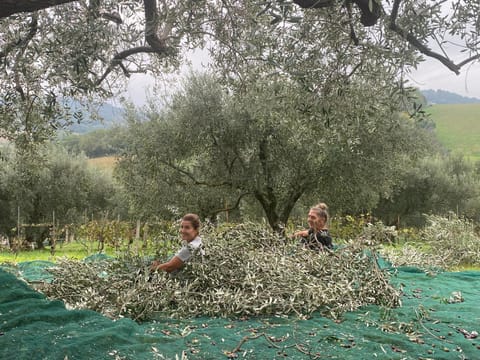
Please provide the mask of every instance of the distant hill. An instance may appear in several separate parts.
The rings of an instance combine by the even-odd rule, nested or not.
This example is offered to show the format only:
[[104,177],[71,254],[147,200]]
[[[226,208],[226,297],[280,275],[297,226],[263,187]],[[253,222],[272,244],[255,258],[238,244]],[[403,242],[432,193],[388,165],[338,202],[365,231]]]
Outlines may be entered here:
[[480,103],[480,99],[472,97],[465,97],[461,95],[447,91],[443,90],[421,90],[421,92],[425,97],[429,105],[430,104],[459,104],[476,103]]
[[[97,108],[98,116],[99,119],[93,119],[89,114],[82,110],[82,117],[79,124],[75,119],[73,124],[66,128],[71,132],[79,134],[83,134],[91,132],[97,130],[110,128],[115,125],[123,125],[125,122],[123,116],[124,109],[114,106],[108,103],[104,103]],[[73,110],[80,109],[80,106],[74,102],[70,105]]]

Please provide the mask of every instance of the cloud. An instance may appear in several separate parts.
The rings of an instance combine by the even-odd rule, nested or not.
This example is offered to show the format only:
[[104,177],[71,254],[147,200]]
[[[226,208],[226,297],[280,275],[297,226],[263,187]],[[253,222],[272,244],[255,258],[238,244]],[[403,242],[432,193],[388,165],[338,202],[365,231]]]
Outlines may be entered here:
[[178,79],[187,74],[192,70],[202,70],[207,68],[210,60],[207,50],[201,49],[196,49],[188,52],[185,56],[187,60],[181,67],[178,73],[161,75],[161,78],[155,79],[151,75],[143,74],[132,74],[129,80],[127,90],[123,95],[124,96],[133,103],[138,106],[142,106],[146,104],[148,98],[154,96],[159,93],[169,94],[174,86],[178,83]]

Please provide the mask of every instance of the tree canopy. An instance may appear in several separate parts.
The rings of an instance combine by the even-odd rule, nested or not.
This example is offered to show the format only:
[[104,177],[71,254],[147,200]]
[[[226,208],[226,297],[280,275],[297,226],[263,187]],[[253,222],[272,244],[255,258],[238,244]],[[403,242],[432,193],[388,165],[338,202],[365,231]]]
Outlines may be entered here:
[[[330,54],[322,51],[322,42],[327,35],[337,40],[339,48],[352,48],[349,54],[376,56],[379,61],[401,70],[418,64],[422,55],[436,58],[452,71],[458,73],[463,66],[478,60],[478,19],[479,5],[477,0],[425,2],[410,0],[353,0],[344,2],[332,0],[275,0],[256,3],[211,0],[167,1],[146,0],[142,1],[102,0],[85,1],[3,0],[0,9],[0,76],[3,85],[0,94],[2,104],[0,115],[1,136],[15,138],[25,141],[39,141],[48,136],[54,128],[61,126],[70,109],[61,101],[68,97],[105,99],[117,93],[125,84],[125,80],[130,74],[139,72],[157,75],[174,68],[181,62],[185,50],[204,46],[206,40],[229,47],[230,52],[243,51],[256,37],[251,25],[255,23],[270,29],[273,35],[294,26],[303,27],[304,39],[298,38],[283,50],[292,56],[312,55],[310,71],[316,71],[316,61],[329,61]],[[448,46],[454,42],[461,47],[463,58],[458,61]],[[272,41],[264,44],[266,52],[278,45],[272,36]]]
[[[342,88],[344,92],[335,92],[336,105],[331,98],[317,104],[308,89],[279,75],[257,80],[242,93],[229,93],[228,88],[221,86],[215,77],[207,75],[196,75],[189,78],[182,90],[175,94],[169,105],[161,111],[154,109],[133,116],[129,133],[128,148],[119,165],[119,177],[132,198],[136,213],[149,217],[157,215],[160,208],[165,214],[173,208],[180,211],[193,210],[211,218],[228,207],[237,207],[244,198],[259,204],[272,229],[281,232],[299,198],[305,195],[312,199],[324,199],[338,209],[370,208],[377,204],[380,197],[390,193],[398,175],[411,158],[419,154],[425,143],[422,132],[413,121],[399,115],[395,108],[383,105],[386,101],[372,102],[375,87],[354,83]],[[312,120],[312,114],[318,114],[316,119]]]

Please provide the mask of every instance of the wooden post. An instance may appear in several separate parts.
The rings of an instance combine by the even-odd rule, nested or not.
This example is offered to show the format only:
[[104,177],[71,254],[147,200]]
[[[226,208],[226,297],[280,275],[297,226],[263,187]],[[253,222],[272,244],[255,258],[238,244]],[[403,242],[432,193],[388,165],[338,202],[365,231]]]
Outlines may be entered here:
[[143,249],[145,249],[146,251],[148,244],[148,224],[146,221],[145,224],[143,228],[144,229],[143,234]]
[[52,220],[52,226],[50,236],[50,246],[51,244],[50,251],[51,255],[53,256],[55,255],[56,239],[56,234],[55,215],[55,211],[53,211]]
[[225,203],[226,219],[226,223],[230,222],[229,221],[229,211],[228,206],[227,199],[225,199]]
[[140,220],[137,220],[136,229],[135,238],[137,241],[140,237]]
[[20,206],[18,206],[17,209],[17,236],[19,240],[20,238]]

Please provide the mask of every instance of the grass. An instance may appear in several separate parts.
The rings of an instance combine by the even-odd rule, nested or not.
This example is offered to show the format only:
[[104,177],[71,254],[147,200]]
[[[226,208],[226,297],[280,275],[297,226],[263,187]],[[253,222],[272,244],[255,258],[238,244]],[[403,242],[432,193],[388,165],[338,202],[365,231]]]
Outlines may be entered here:
[[[5,263],[16,263],[39,260],[55,262],[59,259],[65,258],[82,260],[87,257],[98,253],[98,242],[86,242],[75,241],[67,243],[58,243],[55,249],[55,254],[52,256],[50,252],[50,247],[46,245],[45,249],[26,250],[15,252],[8,250],[4,250],[0,251],[0,264]],[[145,249],[145,243],[141,240],[136,240],[130,246],[130,251],[135,254],[141,254],[147,256],[159,255],[166,260],[177,250],[179,243],[170,244],[166,244],[162,247],[149,241],[148,245]],[[115,256],[127,253],[127,243],[122,243],[117,249],[110,245],[106,244],[102,253],[111,256]]]
[[[20,252],[4,251],[0,252],[0,263],[15,263],[38,260],[50,261],[54,262],[58,259],[62,258],[79,259],[83,259],[88,256],[94,254],[98,244],[89,244],[89,248],[78,242],[73,242],[65,244],[58,244],[55,250],[55,255],[51,256],[50,249],[48,246],[43,249],[28,250],[18,251]],[[109,255],[114,255],[114,250],[108,247],[105,252]]]
[[427,109],[436,125],[436,133],[441,143],[448,149],[453,152],[462,154],[474,161],[480,161],[480,104],[474,103],[472,104],[440,104],[431,106]]

